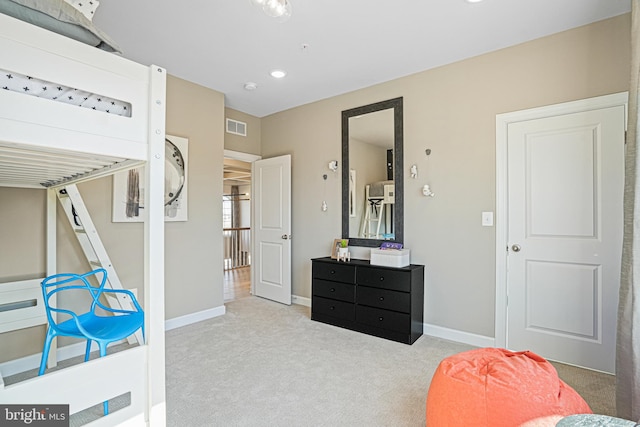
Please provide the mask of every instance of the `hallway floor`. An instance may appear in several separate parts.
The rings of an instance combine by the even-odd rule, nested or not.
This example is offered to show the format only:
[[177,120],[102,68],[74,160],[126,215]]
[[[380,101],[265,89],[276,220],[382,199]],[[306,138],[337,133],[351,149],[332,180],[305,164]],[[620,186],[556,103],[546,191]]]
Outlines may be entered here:
[[224,301],[227,302],[251,295],[251,266],[243,267],[224,271]]

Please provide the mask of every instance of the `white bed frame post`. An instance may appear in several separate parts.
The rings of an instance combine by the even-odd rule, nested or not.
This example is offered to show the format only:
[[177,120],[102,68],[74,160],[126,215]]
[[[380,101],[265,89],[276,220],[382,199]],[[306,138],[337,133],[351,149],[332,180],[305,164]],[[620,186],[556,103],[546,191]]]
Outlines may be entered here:
[[[46,276],[48,277],[57,273],[57,202],[57,198],[55,193],[56,189],[47,189],[47,209],[46,240],[46,244],[47,248],[46,253]],[[48,369],[57,366],[57,337],[53,342],[51,346],[52,351],[49,352],[47,362]],[[55,304],[56,295],[51,297],[51,302]]]
[[145,328],[147,332],[146,341],[148,345],[147,360],[147,380],[148,390],[147,407],[145,417],[148,425],[162,427],[166,425],[165,360],[164,266],[164,181],[165,159],[165,112],[166,90],[166,70],[156,66],[150,66],[150,98],[148,160],[145,171],[148,188],[145,192],[145,205],[147,212],[147,219],[144,224],[144,272]]

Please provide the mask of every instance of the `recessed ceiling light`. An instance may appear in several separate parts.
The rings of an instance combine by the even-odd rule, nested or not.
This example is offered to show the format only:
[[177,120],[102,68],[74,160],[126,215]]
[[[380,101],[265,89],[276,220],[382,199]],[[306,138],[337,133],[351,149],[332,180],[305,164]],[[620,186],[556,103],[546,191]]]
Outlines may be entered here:
[[253,82],[248,82],[244,84],[244,89],[249,91],[253,91],[253,90],[257,89],[257,84]]
[[483,1],[481,0],[465,0],[469,3],[477,3]]
[[285,77],[287,73],[285,71],[281,70],[274,70],[270,72],[270,74],[271,76],[277,79],[280,79]]

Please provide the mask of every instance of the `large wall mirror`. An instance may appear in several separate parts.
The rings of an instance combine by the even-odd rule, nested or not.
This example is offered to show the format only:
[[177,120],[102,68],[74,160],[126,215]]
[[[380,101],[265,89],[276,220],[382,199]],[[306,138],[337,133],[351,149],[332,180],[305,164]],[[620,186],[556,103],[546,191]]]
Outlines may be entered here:
[[343,111],[342,116],[342,237],[350,240],[348,245],[371,247],[377,247],[384,241],[403,242],[403,99],[401,97]]

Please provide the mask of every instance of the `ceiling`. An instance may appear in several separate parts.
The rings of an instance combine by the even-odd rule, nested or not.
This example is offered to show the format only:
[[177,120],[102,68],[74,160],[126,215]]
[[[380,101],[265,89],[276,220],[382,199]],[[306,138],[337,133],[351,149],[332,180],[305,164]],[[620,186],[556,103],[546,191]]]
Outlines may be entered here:
[[[631,0],[486,0],[474,4],[461,0],[290,0],[293,11],[291,19],[282,23],[268,17],[248,0],[102,0],[93,21],[120,45],[125,57],[144,64],[154,64],[165,67],[170,74],[225,93],[225,106],[259,117],[450,63],[621,14],[630,11]],[[272,69],[284,69],[289,75],[278,81],[268,74]],[[256,83],[257,89],[250,91],[243,89],[246,82]]]

